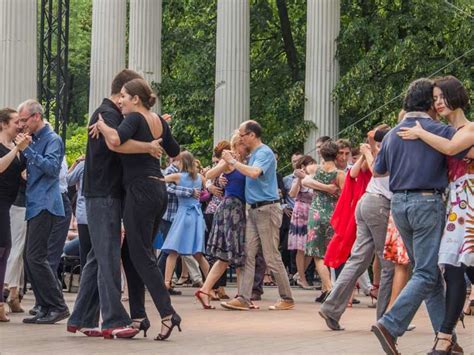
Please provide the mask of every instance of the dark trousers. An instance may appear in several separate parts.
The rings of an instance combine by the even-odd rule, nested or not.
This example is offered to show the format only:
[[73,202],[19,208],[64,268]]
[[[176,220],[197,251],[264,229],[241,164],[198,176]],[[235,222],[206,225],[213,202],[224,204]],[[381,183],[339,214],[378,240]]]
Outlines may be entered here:
[[[207,245],[209,237],[212,227],[214,216],[214,214],[204,214],[204,219],[206,224],[205,241],[206,245]],[[220,287],[225,287],[227,284],[227,272],[224,272],[221,276],[216,282],[213,287],[213,289],[216,289]],[[217,260],[217,259],[208,256],[208,260],[211,268]]]
[[335,275],[336,281],[344,268],[345,264],[345,263],[342,264],[333,270],[335,270]]
[[3,290],[6,271],[7,263],[10,252],[11,249],[9,248],[0,247],[0,299],[0,303],[4,303],[3,294]]
[[51,234],[48,240],[48,255],[47,259],[55,275],[58,275],[58,269],[69,229],[72,213],[71,203],[66,193],[62,193],[62,198],[64,207],[65,215],[64,217],[57,217],[54,224],[52,229]]
[[125,258],[124,267],[126,271],[129,290],[130,309],[132,318],[142,318],[146,317],[144,306],[145,285],[150,293],[154,303],[162,318],[175,313],[171,303],[171,299],[164,282],[163,276],[158,267],[153,246],[153,241],[162,217],[166,209],[167,203],[167,193],[165,183],[159,180],[147,177],[134,179],[127,187],[124,212],[124,224],[126,233],[124,251],[129,256]]
[[256,254],[255,261],[255,268],[254,281],[252,289],[252,294],[255,295],[261,295],[264,293],[263,289],[263,285],[266,268],[267,267],[261,250]]
[[91,240],[89,230],[89,228],[87,224],[78,224],[78,229],[80,248],[80,258],[81,272],[84,268],[87,260],[87,256],[90,251],[92,246],[91,244]]
[[7,262],[10,253],[11,247],[11,235],[10,216],[9,212],[11,205],[9,204],[0,202],[0,292],[0,303],[4,302],[3,301],[3,289],[6,270]]
[[452,265],[446,264],[445,267],[444,277],[446,282],[446,295],[445,304],[446,306],[444,318],[440,331],[446,334],[452,334],[462,312],[465,300],[466,288],[466,282],[464,274],[466,273],[471,281],[472,283],[474,280],[474,267],[467,267],[463,264],[458,267]]
[[288,271],[292,275],[296,273],[296,251],[288,250],[288,238],[291,218],[284,212],[283,214],[281,227],[280,228],[280,241],[279,248],[281,252],[282,260],[285,266]]
[[98,325],[100,311],[103,320],[102,329],[109,329],[128,325],[132,322],[121,302],[121,282],[120,259],[121,233],[121,217],[122,203],[121,199],[109,197],[86,198],[86,208],[92,247],[87,256],[86,264],[82,272],[79,291],[72,315],[69,319],[68,325],[92,328]]
[[47,259],[48,255],[48,243],[55,224],[57,223],[58,217],[53,215],[45,209],[41,213],[28,221],[28,227],[26,245],[26,268],[35,296],[37,305],[41,307],[44,311],[63,311],[67,309],[60,286],[57,279],[56,273],[52,269]]
[[[165,220],[161,220],[159,227],[159,229],[161,232],[163,236],[163,240],[166,240],[166,238],[172,224],[172,222]],[[158,260],[158,266],[163,276],[165,274],[166,266],[166,262],[168,255],[167,253],[163,252],[161,252],[159,257]]]

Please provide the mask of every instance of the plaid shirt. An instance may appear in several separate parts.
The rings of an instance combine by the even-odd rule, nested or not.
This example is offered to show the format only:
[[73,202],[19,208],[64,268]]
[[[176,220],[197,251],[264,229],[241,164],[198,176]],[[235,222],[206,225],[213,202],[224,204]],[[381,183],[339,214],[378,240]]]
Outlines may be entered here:
[[[189,197],[193,196],[194,189],[188,188],[171,183],[167,183],[168,201],[167,209],[162,219],[170,222],[174,222],[173,221],[177,212],[178,206],[178,197]],[[179,169],[174,165],[172,164],[166,168],[164,172],[164,176],[179,172]]]

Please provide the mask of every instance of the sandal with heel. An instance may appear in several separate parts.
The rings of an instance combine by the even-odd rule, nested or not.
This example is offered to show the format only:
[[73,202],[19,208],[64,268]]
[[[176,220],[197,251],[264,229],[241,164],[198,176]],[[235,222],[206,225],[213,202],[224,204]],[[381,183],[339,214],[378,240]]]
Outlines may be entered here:
[[133,322],[133,327],[137,329],[139,331],[143,330],[144,334],[144,337],[147,337],[147,332],[151,325],[149,320],[147,319],[149,318],[143,318],[145,319],[137,320],[132,320]]
[[473,315],[474,317],[474,300],[470,300],[469,305],[467,309],[468,310],[463,310],[464,315],[470,316]]
[[204,309],[208,310],[211,309],[215,309],[215,307],[205,302],[202,296],[203,295],[209,297],[207,298],[211,298],[212,297],[208,294],[200,290],[197,290],[194,295],[196,298],[201,304],[203,308]]
[[[452,339],[445,338],[441,338],[437,336],[436,336],[434,345],[431,351],[431,352],[428,353],[428,355],[448,355],[452,354],[455,343]],[[440,350],[436,349],[438,342],[440,340],[448,341],[450,344],[446,350]]]
[[[167,319],[163,319],[161,323],[167,328],[167,332],[165,334],[159,333],[155,339],[155,340],[159,341],[163,341],[169,338],[175,326],[176,327],[177,327],[180,333],[182,331],[180,326],[182,318],[176,313],[174,313],[171,317]],[[167,321],[171,322],[171,326],[170,326],[165,322],[169,322]]]

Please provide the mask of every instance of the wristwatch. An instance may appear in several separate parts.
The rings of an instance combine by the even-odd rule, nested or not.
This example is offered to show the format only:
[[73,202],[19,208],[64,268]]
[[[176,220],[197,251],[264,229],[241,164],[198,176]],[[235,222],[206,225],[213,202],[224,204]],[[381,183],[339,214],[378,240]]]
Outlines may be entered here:
[[234,157],[233,159],[229,161],[229,164],[233,166],[237,163],[237,161]]

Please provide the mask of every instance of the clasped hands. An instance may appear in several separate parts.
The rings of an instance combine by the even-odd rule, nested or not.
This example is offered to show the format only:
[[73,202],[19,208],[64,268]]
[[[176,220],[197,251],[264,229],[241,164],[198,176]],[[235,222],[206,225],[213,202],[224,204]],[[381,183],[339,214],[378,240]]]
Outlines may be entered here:
[[17,148],[21,151],[23,151],[32,141],[32,139],[30,135],[22,133],[20,133],[15,137],[14,141]]
[[230,150],[223,150],[222,154],[222,158],[226,163],[230,164],[230,162],[234,159],[238,160],[239,156],[237,153],[233,152]]

